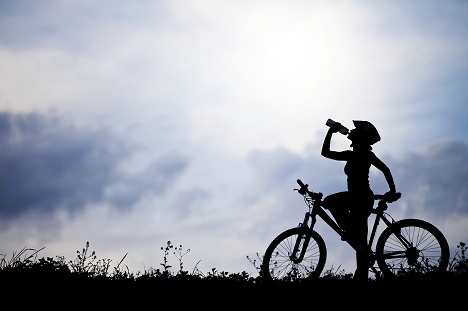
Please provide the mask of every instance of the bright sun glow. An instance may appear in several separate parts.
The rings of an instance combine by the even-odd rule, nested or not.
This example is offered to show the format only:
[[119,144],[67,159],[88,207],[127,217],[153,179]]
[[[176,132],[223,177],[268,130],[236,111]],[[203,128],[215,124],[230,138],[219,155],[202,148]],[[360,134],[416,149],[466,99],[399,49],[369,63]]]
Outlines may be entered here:
[[303,70],[306,63],[307,52],[306,49],[305,38],[296,32],[288,31],[283,31],[272,34],[269,34],[265,39],[265,43],[264,47],[266,55],[266,65],[270,67],[270,69],[280,74],[296,74]]
[[243,82],[250,96],[262,96],[264,102],[278,102],[301,103],[328,96],[329,92],[345,77],[350,65],[354,63],[345,61],[354,55],[347,43],[350,36],[349,30],[340,23],[332,23],[333,19],[326,15],[316,15],[283,19],[276,15],[264,19],[260,18],[249,20],[248,27],[243,28],[242,35],[242,54],[244,58],[238,61],[242,68],[236,68],[243,73]]

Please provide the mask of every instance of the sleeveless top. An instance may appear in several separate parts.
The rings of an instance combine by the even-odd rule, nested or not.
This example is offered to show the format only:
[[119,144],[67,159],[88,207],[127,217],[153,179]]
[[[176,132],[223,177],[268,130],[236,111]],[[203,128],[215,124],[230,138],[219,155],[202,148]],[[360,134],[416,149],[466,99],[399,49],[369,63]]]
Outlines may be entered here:
[[351,152],[351,156],[348,160],[344,168],[344,171],[347,176],[348,191],[353,192],[359,192],[359,193],[371,191],[369,183],[369,172],[371,164],[371,160],[374,156],[373,152],[367,150],[357,151],[355,150]]

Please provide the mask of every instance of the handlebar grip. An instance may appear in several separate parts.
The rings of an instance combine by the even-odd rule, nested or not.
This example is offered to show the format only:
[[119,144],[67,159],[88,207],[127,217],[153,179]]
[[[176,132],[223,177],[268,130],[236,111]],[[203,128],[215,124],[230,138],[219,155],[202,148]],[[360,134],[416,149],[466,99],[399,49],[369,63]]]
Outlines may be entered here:
[[390,203],[394,202],[401,198],[401,193],[399,192],[397,192],[395,193],[391,195],[389,195],[388,199],[387,197],[387,201]]
[[298,189],[298,191],[301,195],[305,195],[308,191],[309,192],[308,188],[308,184],[304,184],[300,179],[297,179],[297,183],[300,185],[300,189]]
[[401,193],[399,192],[395,192],[397,193],[388,193],[381,195],[383,194],[376,194],[374,195],[374,199],[378,199],[383,200],[388,203],[392,203],[396,201],[401,198]]

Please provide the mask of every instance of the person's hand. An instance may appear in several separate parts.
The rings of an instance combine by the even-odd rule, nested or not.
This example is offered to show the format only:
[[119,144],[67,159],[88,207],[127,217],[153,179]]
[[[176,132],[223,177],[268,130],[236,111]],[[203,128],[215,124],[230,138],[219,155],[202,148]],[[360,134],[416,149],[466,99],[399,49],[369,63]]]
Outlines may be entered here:
[[390,190],[384,194],[384,198],[385,197],[387,202],[393,202],[397,200],[401,197],[401,193],[397,192],[394,190]]

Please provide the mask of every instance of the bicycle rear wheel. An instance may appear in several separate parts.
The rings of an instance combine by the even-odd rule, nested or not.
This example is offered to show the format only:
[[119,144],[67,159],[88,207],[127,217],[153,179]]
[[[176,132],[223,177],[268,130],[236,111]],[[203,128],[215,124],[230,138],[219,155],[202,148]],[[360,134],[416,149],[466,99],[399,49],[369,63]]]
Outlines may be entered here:
[[395,222],[385,229],[380,236],[376,245],[376,257],[377,263],[384,276],[389,277],[404,275],[410,273],[414,273],[423,274],[431,272],[438,272],[445,271],[448,266],[450,253],[448,243],[442,232],[433,225],[425,221],[417,219],[406,219]]
[[[294,280],[306,278],[318,278],[323,270],[325,265],[327,252],[325,243],[323,239],[317,232],[300,227],[296,227],[285,231],[276,237],[269,245],[264,255],[261,269],[263,277],[268,280]],[[293,253],[296,245],[298,246],[296,254]],[[303,251],[303,258],[301,255]]]

